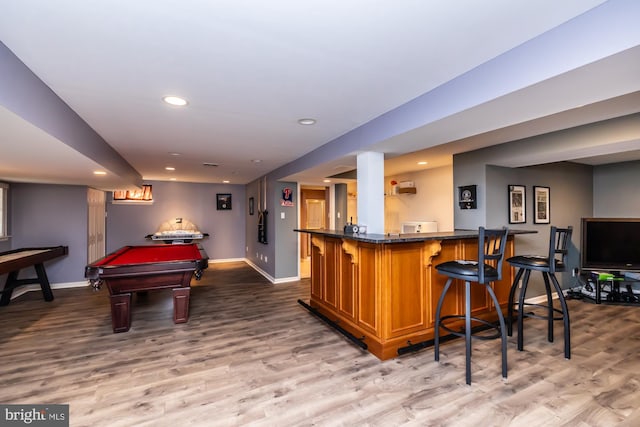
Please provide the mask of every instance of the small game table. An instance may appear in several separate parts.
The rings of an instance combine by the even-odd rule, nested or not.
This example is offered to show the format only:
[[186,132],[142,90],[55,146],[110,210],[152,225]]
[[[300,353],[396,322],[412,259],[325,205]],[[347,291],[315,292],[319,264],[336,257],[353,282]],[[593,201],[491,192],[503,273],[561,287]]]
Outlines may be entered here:
[[[45,301],[52,301],[54,298],[43,262],[68,254],[68,246],[57,246],[54,247],[21,248],[0,253],[0,275],[8,274],[3,290],[1,291],[0,306],[8,305],[10,303],[12,294],[16,287],[29,284],[39,284]],[[18,279],[19,271],[29,267],[34,267],[37,277],[31,278]]]

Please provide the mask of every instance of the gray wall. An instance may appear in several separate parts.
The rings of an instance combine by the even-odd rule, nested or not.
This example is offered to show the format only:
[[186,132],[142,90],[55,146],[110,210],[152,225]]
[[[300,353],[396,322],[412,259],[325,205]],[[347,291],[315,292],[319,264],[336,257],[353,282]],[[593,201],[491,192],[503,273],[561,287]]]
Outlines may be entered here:
[[[272,236],[275,244],[273,247],[274,251],[272,255],[275,262],[275,273],[274,278],[279,279],[291,278],[298,276],[299,261],[298,250],[298,233],[294,231],[298,224],[297,214],[300,201],[297,198],[298,190],[297,183],[291,182],[276,182],[274,186],[275,193],[273,199],[272,220],[275,226],[271,229],[276,232]],[[290,188],[293,192],[293,202],[294,206],[281,206],[282,192],[286,188]]]
[[[569,256],[569,268],[579,267],[580,223],[581,217],[592,216],[593,200],[593,167],[567,162],[520,168],[511,168],[491,166],[491,162],[499,162],[501,158],[512,154],[514,149],[523,149],[520,141],[461,154],[454,156],[455,228],[476,228],[480,226],[496,227],[507,226],[512,229],[534,230],[536,234],[516,236],[516,254],[544,254],[548,252],[549,232],[550,225],[565,226],[572,225],[574,230]],[[511,184],[526,186],[526,222],[522,224],[508,224],[508,186]],[[551,224],[533,224],[533,186],[545,186],[550,188],[550,212]],[[478,185],[478,208],[474,210],[463,210],[458,207],[457,186],[474,184]],[[532,274],[530,296],[542,293],[541,285],[542,279]],[[576,286],[576,281],[568,272],[560,277],[561,285],[566,288]]]
[[[273,191],[273,182],[267,180],[266,185],[266,196],[265,193],[265,177],[261,178],[250,183],[246,187],[247,201],[249,197],[254,197],[254,215],[245,214],[246,222],[245,226],[246,234],[246,256],[248,260],[272,278],[275,278],[275,254],[274,213],[272,200],[274,196]],[[258,229],[259,213],[263,211],[267,211],[267,243],[258,242]]]
[[[253,216],[246,214],[246,258],[274,280],[287,279],[297,276],[299,263],[297,250],[298,246],[298,234],[293,231],[298,225],[297,215],[299,202],[297,198],[298,188],[297,183],[273,181],[270,177],[266,177],[266,198],[264,198],[265,184],[265,176],[247,185],[247,198],[254,197],[255,208]],[[267,213],[267,244],[258,243],[258,211],[266,209]],[[293,193],[293,207],[281,206],[282,192],[283,188],[290,188]]]
[[263,269],[263,265],[260,261],[260,253],[264,250],[266,245],[258,242],[258,228],[259,212],[262,208],[261,204],[259,188],[259,181],[254,181],[246,185],[246,199],[247,207],[251,196],[254,200],[254,212],[251,216],[247,208],[245,214],[245,233],[246,237],[245,242],[245,257],[251,262]]
[[[69,255],[49,261],[45,266],[50,283],[59,283],[84,281],[84,270],[87,260],[87,187],[79,186],[11,183],[9,212],[11,216],[10,235],[11,249],[65,245],[69,247]],[[25,270],[20,277],[31,276],[35,277],[35,273]]]
[[593,217],[640,217],[640,192],[638,185],[640,182],[640,161],[635,161],[598,166],[594,167],[593,182],[593,191],[594,195],[593,213]]
[[[153,205],[113,204],[111,192],[107,196],[107,228],[106,232],[107,252],[111,252],[125,245],[150,244],[150,241],[145,239],[145,235],[154,233],[163,222],[180,217],[196,224],[202,232],[209,233],[210,237],[202,240],[201,242],[211,260],[244,258],[245,228],[245,186],[235,185],[186,183],[153,181],[148,181],[153,187]],[[232,193],[232,210],[216,210],[216,193]]]
[[[592,167],[573,163],[556,163],[532,167],[520,168],[504,168],[492,166],[487,166],[487,217],[489,226],[505,225],[513,229],[535,230],[536,234],[516,236],[516,254],[545,254],[548,250],[550,225],[555,225],[560,227],[573,226],[574,230],[568,259],[569,269],[579,267],[580,218],[591,215],[592,203]],[[509,184],[524,185],[526,190],[526,224],[508,224],[508,189]],[[533,220],[534,214],[533,186],[544,186],[550,188],[550,224],[535,224]],[[563,282],[571,286],[575,284],[570,274],[566,273],[562,278]]]
[[[487,154],[483,150],[473,151],[473,152],[460,154],[453,157],[453,187],[454,195],[453,199],[454,207],[454,229],[476,229],[480,226],[488,225],[492,226],[496,224],[488,224],[486,220],[487,198],[486,173]],[[459,205],[459,186],[476,185],[476,199],[477,209],[461,209]]]

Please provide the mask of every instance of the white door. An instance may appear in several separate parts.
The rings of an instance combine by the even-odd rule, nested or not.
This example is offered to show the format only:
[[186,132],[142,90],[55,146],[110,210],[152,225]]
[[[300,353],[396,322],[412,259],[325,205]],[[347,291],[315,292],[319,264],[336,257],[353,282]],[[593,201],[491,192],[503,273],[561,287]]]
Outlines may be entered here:
[[325,228],[325,201],[316,199],[307,199],[306,202],[306,221],[305,228],[310,229],[321,229]]
[[87,196],[88,208],[88,242],[87,263],[91,263],[104,256],[106,251],[105,244],[105,230],[106,196],[104,191],[97,190],[92,188],[88,188]]

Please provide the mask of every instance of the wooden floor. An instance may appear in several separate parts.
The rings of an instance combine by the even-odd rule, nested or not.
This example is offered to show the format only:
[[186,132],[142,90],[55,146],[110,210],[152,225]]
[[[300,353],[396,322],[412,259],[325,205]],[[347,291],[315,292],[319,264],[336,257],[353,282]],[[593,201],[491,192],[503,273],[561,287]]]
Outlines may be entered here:
[[474,342],[472,386],[464,384],[464,349],[460,340],[443,344],[440,364],[433,361],[432,348],[383,362],[356,347],[298,305],[297,298],[308,299],[308,281],[272,285],[243,263],[213,264],[200,282],[194,282],[189,323],[173,325],[170,292],[158,292],[134,299],[132,328],[128,333],[112,334],[107,290],[76,289],[56,290],[54,302],[45,303],[38,292],[29,292],[0,309],[0,404],[70,404],[70,426],[449,426],[587,426],[640,425],[640,307],[604,306],[571,299],[573,359],[563,358],[562,325],[558,322],[556,343],[546,343],[543,320],[527,319],[525,326],[525,352],[515,350],[515,336],[509,339],[509,377],[505,382],[500,376],[499,341]]

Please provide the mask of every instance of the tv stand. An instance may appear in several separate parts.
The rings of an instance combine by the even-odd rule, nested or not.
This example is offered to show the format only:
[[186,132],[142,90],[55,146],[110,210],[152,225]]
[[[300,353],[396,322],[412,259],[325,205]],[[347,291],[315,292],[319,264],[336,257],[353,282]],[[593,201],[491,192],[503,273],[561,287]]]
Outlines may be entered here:
[[[594,300],[596,304],[607,303],[640,304],[640,279],[635,279],[626,277],[618,272],[591,272],[586,275],[582,295]],[[634,284],[637,290],[634,294]]]

